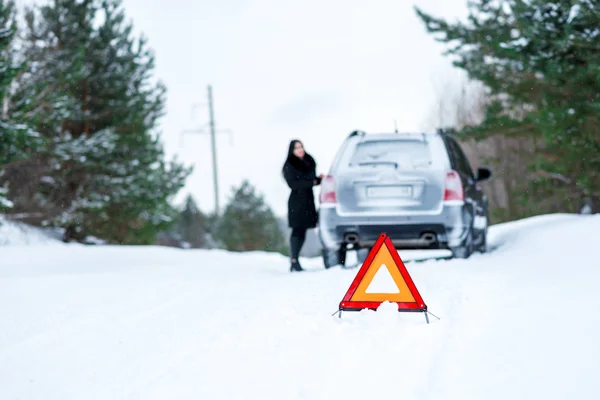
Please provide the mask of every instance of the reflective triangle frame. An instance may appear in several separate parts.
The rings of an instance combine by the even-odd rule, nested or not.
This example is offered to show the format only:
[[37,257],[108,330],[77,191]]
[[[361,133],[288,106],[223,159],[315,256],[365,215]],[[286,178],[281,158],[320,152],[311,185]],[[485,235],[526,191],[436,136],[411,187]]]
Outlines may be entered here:
[[[388,235],[383,232],[379,237],[364,263],[361,267],[343,299],[339,305],[340,318],[342,311],[360,311],[366,309],[376,310],[385,300],[396,303],[400,312],[424,312],[427,318],[427,307],[392,242]],[[391,299],[386,299],[379,301],[357,301],[352,299],[368,271],[373,267],[378,268],[382,266],[373,265],[373,262],[383,246],[385,246],[389,252],[394,262],[394,266],[387,266],[387,268],[397,268],[399,272],[414,300],[410,302],[398,301]],[[390,298],[394,298],[394,294],[390,294]]]

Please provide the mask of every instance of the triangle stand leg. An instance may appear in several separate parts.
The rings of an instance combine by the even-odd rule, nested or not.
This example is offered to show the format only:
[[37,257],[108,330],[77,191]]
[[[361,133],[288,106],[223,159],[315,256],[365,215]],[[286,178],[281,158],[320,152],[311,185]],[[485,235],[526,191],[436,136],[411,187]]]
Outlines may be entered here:
[[430,322],[428,317],[428,313],[425,309],[424,313],[427,324],[431,323]]

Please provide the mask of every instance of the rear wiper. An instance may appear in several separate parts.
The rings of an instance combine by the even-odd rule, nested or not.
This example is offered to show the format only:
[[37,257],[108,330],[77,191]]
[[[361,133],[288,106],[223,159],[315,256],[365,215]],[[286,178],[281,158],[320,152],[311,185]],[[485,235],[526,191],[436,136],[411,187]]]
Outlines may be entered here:
[[359,166],[366,165],[388,164],[390,164],[394,165],[395,168],[398,168],[398,164],[397,162],[389,161],[364,161],[366,162],[361,162],[358,164]]

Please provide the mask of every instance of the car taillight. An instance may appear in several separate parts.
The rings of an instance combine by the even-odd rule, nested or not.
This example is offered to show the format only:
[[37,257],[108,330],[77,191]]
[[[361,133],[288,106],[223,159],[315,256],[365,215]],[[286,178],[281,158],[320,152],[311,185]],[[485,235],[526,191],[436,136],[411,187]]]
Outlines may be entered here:
[[320,203],[336,203],[337,199],[335,189],[335,184],[333,176],[327,175],[322,179],[321,184]]
[[448,171],[446,175],[444,197],[444,201],[454,201],[452,200],[464,201],[464,193],[461,179],[459,174],[455,171]]

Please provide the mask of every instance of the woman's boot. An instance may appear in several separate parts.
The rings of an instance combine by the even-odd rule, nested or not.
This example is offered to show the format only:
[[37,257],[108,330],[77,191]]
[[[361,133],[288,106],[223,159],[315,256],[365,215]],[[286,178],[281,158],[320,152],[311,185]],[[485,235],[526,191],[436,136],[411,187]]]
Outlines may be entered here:
[[291,263],[290,272],[299,271],[304,271],[300,264],[298,260],[299,259],[299,255],[305,239],[305,236],[302,231],[296,231],[292,233],[290,239]]
[[291,262],[290,271],[293,272],[297,272],[304,271],[299,262],[297,259],[292,259]]

